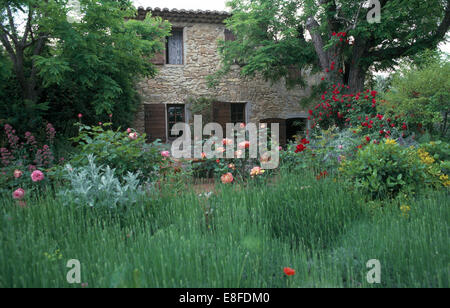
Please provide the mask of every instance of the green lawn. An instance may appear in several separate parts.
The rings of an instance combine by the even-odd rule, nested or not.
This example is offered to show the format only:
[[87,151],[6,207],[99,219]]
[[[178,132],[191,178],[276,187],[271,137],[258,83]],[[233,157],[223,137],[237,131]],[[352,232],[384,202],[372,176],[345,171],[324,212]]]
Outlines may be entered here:
[[[78,259],[81,263],[82,282],[87,282],[90,287],[349,287],[449,287],[449,195],[445,192],[431,192],[417,197],[407,218],[395,205],[373,210],[358,194],[349,192],[331,178],[317,181],[314,176],[286,174],[274,184],[255,183],[240,189],[236,186],[219,186],[217,194],[204,203],[194,192],[172,195],[165,193],[166,197],[150,198],[124,213],[112,214],[92,209],[80,209],[62,206],[51,194],[36,200],[29,200],[26,208],[18,207],[9,196],[2,196],[0,203],[0,287],[71,287],[66,280],[68,259]],[[381,285],[369,285],[366,279],[366,262],[372,258],[381,261]],[[296,269],[296,275],[287,277],[283,272],[284,266]],[[206,217],[204,212],[205,207],[212,209]]]

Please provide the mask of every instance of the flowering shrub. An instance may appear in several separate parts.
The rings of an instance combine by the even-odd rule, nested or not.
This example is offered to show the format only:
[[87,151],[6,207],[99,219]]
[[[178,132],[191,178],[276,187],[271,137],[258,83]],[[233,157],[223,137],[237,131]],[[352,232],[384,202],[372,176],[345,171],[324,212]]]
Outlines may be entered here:
[[0,147],[0,192],[9,192],[17,189],[22,186],[27,192],[30,188],[37,189],[40,185],[32,184],[38,182],[47,184],[49,182],[45,180],[44,172],[55,166],[56,162],[52,147],[53,148],[56,132],[52,125],[49,122],[46,127],[46,133],[45,144],[40,145],[32,133],[26,132],[22,139],[16,135],[15,129],[11,126],[7,124],[4,126],[4,130],[7,142],[6,147]]
[[115,173],[115,169],[112,169],[108,166],[96,165],[94,156],[91,154],[87,156],[87,165],[73,168],[70,164],[66,164],[66,177],[69,182],[68,189],[61,190],[58,194],[61,198],[64,205],[74,205],[78,207],[90,207],[112,209],[116,209],[135,204],[139,199],[145,197],[145,192],[140,188],[139,173],[133,173],[129,172],[123,176],[121,183]]
[[440,166],[442,172],[448,174],[450,171],[450,144],[446,142],[440,141],[430,141],[432,142],[422,144],[421,143],[420,148],[429,153],[429,154]]
[[448,180],[448,176],[441,171],[441,165],[437,162],[435,158],[430,155],[422,146],[417,152],[420,159],[423,164],[426,165],[426,171],[430,179],[435,187],[439,187],[442,185],[446,187],[450,185],[450,183]]
[[329,90],[324,92],[321,97],[321,102],[316,105],[313,109],[309,110],[309,115],[308,119],[312,121],[313,128],[318,128],[327,129],[335,125],[341,128],[353,128],[360,136],[369,137],[372,142],[376,143],[381,141],[386,138],[404,138],[409,136],[408,127],[407,123],[398,115],[391,118],[378,112],[377,92],[368,90],[356,93],[347,93],[348,87],[342,84],[334,84]]
[[[214,177],[226,180],[225,182],[230,183],[229,173],[233,179],[231,182],[238,180],[246,180],[253,178],[257,175],[260,177],[264,172],[259,165],[271,161],[270,152],[263,153],[257,152],[257,158],[250,158],[250,149],[251,145],[249,139],[248,133],[245,129],[245,124],[241,124],[241,129],[236,132],[235,138],[228,138],[220,139],[213,137],[214,146],[212,147],[214,158],[206,153],[202,153],[202,160],[195,160],[193,166],[194,175],[198,177]],[[226,157],[227,150],[231,148],[234,154],[234,158],[229,159],[225,158],[219,158],[222,156]],[[260,124],[260,132],[266,131],[268,136],[270,136],[270,131],[265,124]],[[267,144],[269,151],[273,145],[279,147],[279,144],[272,144],[270,140]],[[204,144],[206,140],[201,140],[198,144]],[[244,139],[238,143],[239,138]],[[255,173],[256,168],[261,168]]]
[[130,129],[123,131],[119,130],[115,131],[107,129],[112,123],[108,123],[93,127],[77,123],[79,126],[79,135],[71,140],[78,143],[79,154],[74,156],[71,162],[74,166],[82,166],[88,164],[87,155],[92,154],[98,164],[110,166],[116,170],[117,176],[121,179],[130,172],[135,173],[140,172],[140,178],[147,180],[154,180],[157,176],[164,157],[161,152],[161,146],[159,142],[155,142],[151,144],[146,144],[145,139],[146,135],[140,135],[136,132]]
[[396,197],[401,191],[416,191],[430,183],[429,177],[427,176],[426,167],[422,162],[413,147],[403,147],[399,145],[392,139],[388,139],[384,142],[379,144],[371,144],[357,152],[355,159],[350,161],[344,160],[339,169],[342,174],[351,185],[373,199],[383,199]]
[[358,149],[358,145],[361,141],[359,137],[353,133],[351,129],[340,129],[334,126],[326,130],[315,131],[310,138],[300,138],[297,145],[292,144],[287,147],[287,151],[281,152],[281,167],[290,170],[296,170],[300,169],[311,168],[319,172],[323,172],[323,170],[335,170],[343,159],[349,159],[353,157]]
[[401,67],[393,76],[391,90],[386,93],[386,101],[381,104],[384,112],[392,117],[396,116],[402,116],[405,120],[406,124],[413,130],[420,132],[427,131],[434,134],[440,133],[443,137],[448,131],[448,119],[450,107],[450,62],[442,56],[442,59],[436,59],[422,67],[417,68],[413,66]]
[[52,125],[48,122],[46,131],[47,133],[46,140],[47,144],[39,145],[32,133],[26,132],[22,141],[16,134],[16,132],[13,127],[7,124],[4,127],[5,134],[7,139],[8,147],[4,147],[0,148],[0,167],[4,168],[15,164],[16,165],[25,167],[29,170],[33,170],[37,168],[49,168],[53,166],[55,159],[53,152],[50,146],[53,145],[56,133]]

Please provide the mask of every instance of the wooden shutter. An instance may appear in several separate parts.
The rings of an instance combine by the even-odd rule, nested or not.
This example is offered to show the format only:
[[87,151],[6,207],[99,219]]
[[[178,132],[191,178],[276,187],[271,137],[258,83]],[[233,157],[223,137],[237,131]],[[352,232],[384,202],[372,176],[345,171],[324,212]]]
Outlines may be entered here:
[[224,137],[225,135],[226,129],[226,125],[227,123],[231,123],[231,103],[223,102],[214,102],[213,105],[213,121],[220,124],[222,126]]
[[165,48],[162,52],[156,53],[154,57],[150,60],[150,62],[156,65],[164,65],[166,61],[165,55],[166,53]]
[[[265,123],[269,124],[274,123],[278,123],[279,125],[279,132],[280,134],[279,139],[280,145],[284,146],[287,142],[286,137],[286,121],[285,119],[277,118],[268,118],[270,119],[265,119],[260,121],[261,123]],[[269,130],[270,129],[270,125],[268,125]]]
[[225,29],[225,41],[234,41],[236,40],[235,35],[230,31],[231,30]]
[[171,35],[168,39],[167,47],[168,53],[168,64],[183,64],[183,31],[182,29],[180,30],[174,30]]
[[166,142],[166,109],[164,104],[146,104],[144,108],[145,116],[145,132],[147,135],[147,140],[150,142],[156,141],[154,140],[159,139],[163,142]]

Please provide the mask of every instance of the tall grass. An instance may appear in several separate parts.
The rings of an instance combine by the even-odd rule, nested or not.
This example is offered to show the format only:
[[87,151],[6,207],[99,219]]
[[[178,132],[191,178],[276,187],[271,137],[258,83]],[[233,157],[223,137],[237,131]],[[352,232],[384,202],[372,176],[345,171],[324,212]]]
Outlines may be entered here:
[[[90,287],[372,287],[449,287],[449,219],[448,196],[445,192],[436,192],[417,197],[408,216],[402,216],[400,210],[393,206],[374,211],[368,209],[361,197],[344,189],[341,183],[329,179],[318,181],[309,174],[296,175],[285,174],[275,184],[254,183],[245,188],[234,186],[220,186],[216,194],[207,201],[191,191],[175,196],[168,194],[162,197],[145,199],[138,205],[119,215],[96,210],[65,207],[51,195],[28,201],[27,208],[20,208],[6,195],[0,202],[0,287],[72,287],[66,280],[68,259],[78,259],[81,263],[82,282],[87,282]],[[369,285],[366,280],[368,259],[379,259],[382,266],[380,285]],[[284,276],[283,268],[288,266],[296,270],[296,276]]]

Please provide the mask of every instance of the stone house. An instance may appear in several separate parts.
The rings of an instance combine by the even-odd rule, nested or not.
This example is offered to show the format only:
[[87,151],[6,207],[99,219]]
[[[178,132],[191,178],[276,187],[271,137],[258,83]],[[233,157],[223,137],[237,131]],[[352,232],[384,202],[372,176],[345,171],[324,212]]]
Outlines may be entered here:
[[237,66],[224,78],[216,88],[208,88],[206,77],[214,73],[220,66],[220,57],[218,51],[218,41],[233,39],[232,33],[225,29],[224,20],[230,16],[228,12],[139,8],[137,18],[143,20],[149,11],[153,16],[159,16],[172,23],[172,36],[167,38],[165,52],[156,56],[152,62],[158,66],[159,72],[155,78],[143,80],[137,86],[143,102],[136,115],[135,128],[140,132],[145,132],[151,140],[160,139],[164,142],[169,142],[178,136],[171,136],[170,129],[177,122],[189,123],[193,117],[189,102],[193,99],[204,97],[213,98],[212,107],[212,121],[219,123],[280,123],[280,143],[284,144],[299,130],[306,130],[308,113],[298,104],[302,98],[310,95],[310,90],[302,88],[287,89],[283,80],[274,84],[267,82],[260,78],[241,77]]

